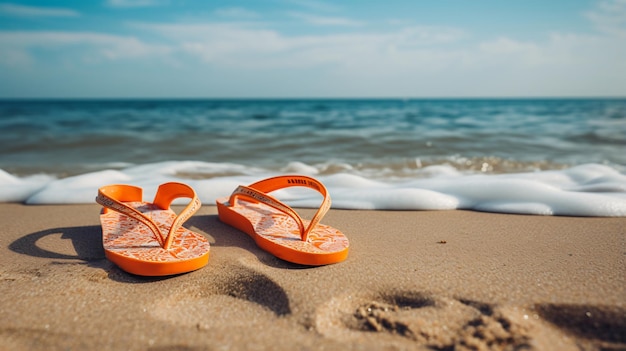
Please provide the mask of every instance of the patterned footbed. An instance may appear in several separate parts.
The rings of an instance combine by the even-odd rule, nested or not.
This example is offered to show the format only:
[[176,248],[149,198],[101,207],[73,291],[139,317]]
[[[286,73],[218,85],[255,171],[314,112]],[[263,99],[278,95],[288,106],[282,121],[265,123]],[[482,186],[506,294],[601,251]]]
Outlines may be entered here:
[[[301,240],[298,226],[294,219],[287,215],[269,206],[258,203],[254,203],[243,200],[238,200],[236,206],[230,208],[248,219],[251,223],[257,234],[279,245],[288,247],[294,250],[319,254],[325,254],[344,251],[349,246],[349,242],[346,236],[338,230],[332,227],[322,224],[318,224],[309,234],[306,242]],[[303,218],[304,227],[307,227],[310,221]]]
[[[100,217],[103,231],[103,245],[106,250],[128,257],[143,261],[164,262],[182,261],[197,258],[207,253],[210,247],[208,240],[203,236],[193,232],[183,227],[179,228],[176,232],[169,250],[162,249],[152,231],[144,224],[132,218],[114,211],[109,211]],[[170,210],[163,210],[151,204],[140,202],[126,202],[125,204],[138,210],[155,222],[160,229],[164,238],[166,237],[170,227],[176,217],[176,213]]]

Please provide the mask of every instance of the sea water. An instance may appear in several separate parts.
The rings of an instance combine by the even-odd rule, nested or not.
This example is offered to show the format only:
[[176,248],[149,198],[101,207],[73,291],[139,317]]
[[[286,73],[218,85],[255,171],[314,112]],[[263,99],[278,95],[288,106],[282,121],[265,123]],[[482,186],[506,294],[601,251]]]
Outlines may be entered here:
[[[226,196],[239,184],[247,184],[269,176],[297,173],[316,177],[328,187],[335,208],[355,209],[410,210],[468,209],[482,211],[529,214],[589,216],[626,216],[626,99],[418,99],[356,100],[0,100],[0,202],[19,202],[31,204],[93,203],[98,187],[113,183],[126,183],[144,187],[147,201],[162,182],[178,181],[193,185],[204,204],[213,204],[216,198]],[[276,192],[278,197],[295,206],[314,207],[319,204],[319,196],[307,192],[287,190]]]

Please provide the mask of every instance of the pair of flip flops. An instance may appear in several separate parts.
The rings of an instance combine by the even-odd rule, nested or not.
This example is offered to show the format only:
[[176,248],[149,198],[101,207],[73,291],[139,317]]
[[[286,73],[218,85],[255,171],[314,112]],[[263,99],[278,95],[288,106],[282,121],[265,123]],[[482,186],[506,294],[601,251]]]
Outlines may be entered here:
[[[204,236],[185,228],[181,225],[200,208],[201,204],[194,190],[187,185],[180,183],[167,183],[160,186],[152,203],[142,201],[142,188],[126,185],[109,185],[99,189],[96,202],[103,206],[100,217],[103,234],[103,244],[106,257],[122,269],[133,274],[148,276],[160,276],[184,273],[198,269],[208,264],[210,244]],[[322,183],[311,177],[294,175],[269,178],[246,186],[240,186],[227,198],[216,200],[219,220],[249,234],[262,249],[286,261],[306,265],[324,265],[344,261],[348,255],[349,242],[345,235],[335,228],[319,223],[321,219],[330,207],[330,196]],[[321,205],[311,220],[302,219],[295,210],[268,194],[273,191],[294,186],[306,187],[318,191],[324,197]],[[190,198],[189,204],[177,215],[169,206],[176,198]]]

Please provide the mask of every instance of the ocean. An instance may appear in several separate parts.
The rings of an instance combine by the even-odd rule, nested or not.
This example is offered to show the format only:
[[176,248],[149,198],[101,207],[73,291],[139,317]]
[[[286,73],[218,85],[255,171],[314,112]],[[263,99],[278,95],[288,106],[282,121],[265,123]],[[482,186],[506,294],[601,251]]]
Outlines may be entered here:
[[[147,198],[164,181],[182,181],[194,186],[204,204],[213,204],[216,197],[227,196],[236,186],[278,174],[296,173],[314,176],[327,185],[335,208],[393,210],[433,210],[456,209],[525,214],[587,216],[626,216],[626,99],[487,99],[217,100],[0,100],[0,202],[18,202],[30,204],[92,203],[99,186],[114,183],[136,184],[145,188]],[[314,207],[318,197],[295,191],[278,191],[277,195],[295,206]]]

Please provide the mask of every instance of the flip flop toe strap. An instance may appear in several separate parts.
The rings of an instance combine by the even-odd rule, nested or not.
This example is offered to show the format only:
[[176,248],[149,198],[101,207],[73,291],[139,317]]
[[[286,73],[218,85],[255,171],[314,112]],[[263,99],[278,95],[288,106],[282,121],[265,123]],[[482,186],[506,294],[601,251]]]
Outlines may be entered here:
[[[261,202],[282,212],[293,218],[299,228],[301,240],[306,241],[310,232],[314,229],[331,206],[330,196],[322,183],[311,177],[294,175],[292,176],[281,176],[265,179],[247,186],[240,186],[230,195],[229,204],[234,205],[236,198],[243,197],[256,201]],[[306,228],[302,219],[294,209],[266,193],[280,189],[294,186],[305,187],[315,190],[323,195],[323,200],[319,208],[311,220]]]
[[192,199],[182,212],[176,217],[172,224],[166,237],[164,239],[158,225],[144,214],[137,210],[125,204],[124,202],[141,202],[143,198],[141,188],[128,185],[111,185],[100,188],[96,198],[96,202],[105,207],[105,211],[109,209],[118,212],[136,220],[144,224],[151,230],[160,246],[165,249],[169,249],[175,233],[188,218],[200,208],[201,204],[192,188],[184,184],[178,183],[167,183],[160,186],[155,197],[153,204],[164,210],[168,209],[173,200],[180,197],[188,197]]
[[176,232],[188,218],[200,209],[201,203],[193,189],[189,186],[185,184],[173,182],[160,185],[154,199],[153,203],[163,209],[168,209],[175,198],[190,198],[191,200],[187,205],[173,221],[167,236],[164,242],[163,248],[168,249],[170,247]]

